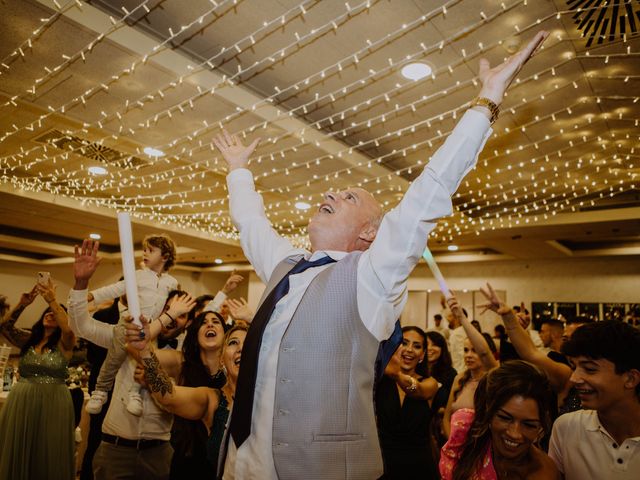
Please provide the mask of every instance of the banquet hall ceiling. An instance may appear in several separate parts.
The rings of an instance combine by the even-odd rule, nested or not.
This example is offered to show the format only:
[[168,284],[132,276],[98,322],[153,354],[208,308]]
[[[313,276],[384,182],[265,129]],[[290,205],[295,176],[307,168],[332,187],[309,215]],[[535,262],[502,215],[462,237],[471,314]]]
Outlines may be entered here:
[[[217,257],[227,263],[245,263],[227,211],[224,163],[211,142],[221,126],[249,141],[262,138],[250,166],[275,229],[304,245],[306,221],[326,190],[358,185],[372,191],[388,210],[394,206],[478,93],[477,64],[482,56],[499,63],[541,28],[552,32],[543,49],[522,69],[504,102],[501,115],[475,169],[464,180],[454,198],[454,215],[440,221],[428,242],[443,261],[607,255],[640,255],[640,0],[618,0],[593,8],[578,0],[339,0],[51,0],[3,0],[0,4],[0,259],[37,263],[69,261],[70,244],[92,232],[101,233],[106,252],[117,256],[116,210],[133,211],[135,240],[161,228],[175,236],[180,246],[180,262],[188,268],[210,268]],[[410,62],[426,62],[433,74],[416,82],[401,76],[401,68]],[[162,150],[163,157],[148,156],[145,146]],[[89,174],[88,167],[104,167],[104,175]],[[297,210],[295,202],[311,203],[312,210]]]

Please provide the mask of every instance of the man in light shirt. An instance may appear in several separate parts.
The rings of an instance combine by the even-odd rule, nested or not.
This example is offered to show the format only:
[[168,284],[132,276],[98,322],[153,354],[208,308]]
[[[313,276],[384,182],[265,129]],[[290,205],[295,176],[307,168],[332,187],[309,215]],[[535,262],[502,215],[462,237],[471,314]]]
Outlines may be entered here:
[[440,314],[435,314],[434,317],[434,321],[433,325],[428,328],[427,331],[433,331],[439,333],[448,341],[450,333],[449,329],[443,322],[443,316]]
[[[451,197],[466,174],[474,167],[478,155],[490,133],[490,120],[494,120],[507,87],[547,34],[541,31],[523,50],[491,70],[486,59],[480,63],[480,95],[395,208],[383,216],[381,208],[372,195],[360,187],[326,194],[317,212],[311,217],[308,228],[311,252],[295,247],[272,228],[265,214],[262,198],[256,191],[252,174],[246,167],[258,140],[247,146],[226,132],[215,141],[229,168],[227,179],[231,217],[239,232],[244,253],[267,288],[245,342],[229,431],[231,435],[223,479],[377,479],[383,472],[372,401],[374,365],[379,343],[389,338],[407,300],[407,279],[425,249],[427,237],[439,218],[452,213]],[[402,386],[408,396],[415,395],[418,388],[437,389],[437,384],[413,381]]]
[[583,409],[562,415],[554,422],[549,449],[549,454],[566,480],[600,479],[637,480],[640,476],[640,354],[640,330],[617,320],[608,320],[586,324],[577,329],[562,347],[561,352],[568,357],[574,369],[570,381],[578,392]]

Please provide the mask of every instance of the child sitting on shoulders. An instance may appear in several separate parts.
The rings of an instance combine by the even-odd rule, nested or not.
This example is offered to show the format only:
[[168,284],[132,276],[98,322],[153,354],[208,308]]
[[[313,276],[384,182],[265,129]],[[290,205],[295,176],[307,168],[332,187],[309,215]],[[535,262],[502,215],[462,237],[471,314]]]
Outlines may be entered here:
[[[147,235],[143,241],[143,268],[135,271],[141,315],[149,320],[158,318],[162,313],[169,293],[178,288],[178,281],[166,272],[175,264],[176,254],[175,244],[169,236],[164,234]],[[108,392],[112,389],[115,377],[120,367],[125,360],[127,356],[123,335],[113,335],[113,341],[106,358],[100,370],[95,389],[86,405],[86,411],[94,414],[100,412],[108,397]],[[123,280],[114,284],[103,287],[90,292],[88,300],[98,304],[117,298],[125,294],[125,284]],[[129,393],[129,399],[127,405],[127,411],[133,415],[140,416],[143,410],[139,384],[135,383]],[[122,320],[125,314],[121,314],[119,324],[114,328],[124,330]]]

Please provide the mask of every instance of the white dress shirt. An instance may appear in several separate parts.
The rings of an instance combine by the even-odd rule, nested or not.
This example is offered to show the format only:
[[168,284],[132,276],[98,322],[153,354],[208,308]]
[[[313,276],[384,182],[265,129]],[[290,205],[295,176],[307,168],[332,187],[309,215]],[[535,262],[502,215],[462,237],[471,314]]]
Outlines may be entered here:
[[549,454],[566,480],[585,480],[589,479],[606,480],[610,479],[621,480],[640,480],[640,436],[626,439],[621,445],[617,443],[600,423],[597,412],[593,410],[580,410],[562,415],[554,422],[549,449]]
[[[116,376],[111,402],[103,423],[102,432],[134,440],[141,439],[150,439],[169,440],[174,415],[160,409],[156,404],[146,389],[141,389],[140,394],[142,399],[144,415],[136,416],[129,413],[126,408],[129,398],[129,390],[135,383],[134,376],[136,361],[129,357],[122,364]],[[114,329],[114,325],[107,324],[91,318],[88,311],[87,290],[75,290],[71,289],[69,294],[68,305],[68,314],[70,327],[77,336],[84,338],[104,348],[111,346]]]
[[[358,267],[357,301],[359,313],[367,329],[380,341],[389,338],[406,302],[408,276],[420,259],[425,248],[427,237],[438,219],[452,213],[451,197],[464,176],[475,166],[478,154],[491,133],[488,119],[482,113],[470,110],[466,113],[440,149],[435,154],[420,176],[412,184],[399,204],[383,218],[375,239],[368,250],[360,256]],[[315,277],[329,265],[309,269],[290,278],[290,291],[278,303],[264,331],[259,355],[250,435],[237,451],[231,438],[223,479],[253,479],[260,480],[277,479],[272,453],[272,432],[279,344],[308,286]],[[348,252],[317,251],[310,255],[307,251],[293,247],[291,243],[273,230],[265,214],[262,198],[256,191],[251,171],[237,168],[227,176],[231,217],[240,234],[240,241],[244,252],[262,281],[267,283],[276,266],[287,257],[300,254],[312,260],[328,255],[338,261]]]

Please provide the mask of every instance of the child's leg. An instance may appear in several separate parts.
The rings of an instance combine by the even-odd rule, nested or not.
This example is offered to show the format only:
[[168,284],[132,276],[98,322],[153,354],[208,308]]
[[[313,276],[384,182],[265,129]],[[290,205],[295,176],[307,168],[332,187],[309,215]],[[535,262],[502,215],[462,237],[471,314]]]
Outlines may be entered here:
[[112,389],[117,373],[127,356],[127,352],[125,348],[125,326],[119,323],[114,328],[112,341],[96,382],[96,390],[107,392]]

